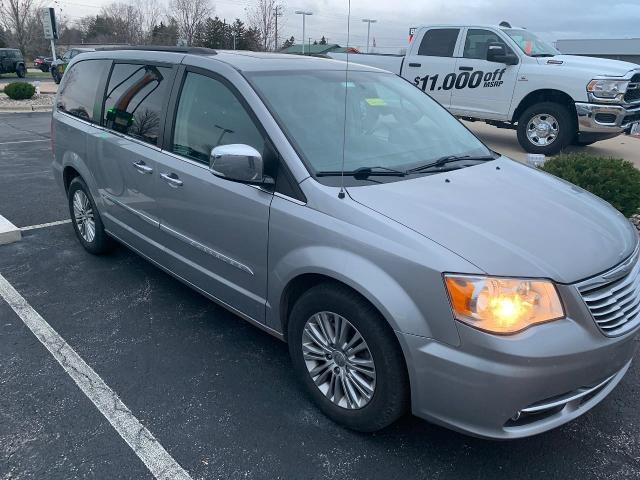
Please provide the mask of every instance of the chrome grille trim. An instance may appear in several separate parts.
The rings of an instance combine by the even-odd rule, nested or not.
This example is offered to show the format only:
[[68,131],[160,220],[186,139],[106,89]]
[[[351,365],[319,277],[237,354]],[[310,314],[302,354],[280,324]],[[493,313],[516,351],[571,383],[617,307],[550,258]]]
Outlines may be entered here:
[[580,283],[576,285],[595,322],[603,334],[612,337],[622,335],[637,327],[640,323],[640,246],[637,246],[633,254],[621,264],[608,272]]

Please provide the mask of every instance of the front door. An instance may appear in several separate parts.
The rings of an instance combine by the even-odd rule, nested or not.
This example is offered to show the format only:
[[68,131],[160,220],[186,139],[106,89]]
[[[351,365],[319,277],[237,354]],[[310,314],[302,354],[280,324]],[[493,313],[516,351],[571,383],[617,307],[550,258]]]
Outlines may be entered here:
[[94,150],[93,155],[100,160],[96,166],[96,181],[105,205],[104,213],[108,228],[115,229],[118,236],[139,249],[145,250],[145,244],[153,240],[159,230],[158,209],[154,196],[158,171],[157,159],[162,155],[159,146],[159,137],[175,72],[174,68],[160,65],[124,63],[114,63],[106,90],[102,124],[107,130],[97,130],[91,138]]
[[414,45],[405,61],[403,68],[403,77],[412,82],[419,88],[427,93],[445,107],[449,107],[451,100],[451,94],[454,87],[456,78],[454,73],[456,62],[454,55],[461,31],[461,28],[433,28],[426,31],[421,39],[418,48]]
[[220,77],[195,69],[187,69],[183,79],[178,100],[168,149],[159,162],[157,182],[157,198],[160,215],[160,241],[169,255],[170,268],[181,277],[205,292],[255,320],[264,322],[267,281],[267,256],[269,211],[273,194],[256,187],[223,179],[212,174],[208,168],[211,149],[219,145],[240,144],[253,146],[267,159],[270,145],[232,89]]
[[451,112],[460,116],[475,116],[499,120],[505,120],[509,113],[520,65],[508,65],[487,60],[488,45],[492,43],[499,43],[503,45],[508,52],[514,52],[497,33],[486,29],[477,29],[469,28],[466,32],[462,56],[457,63],[457,77],[451,100]]

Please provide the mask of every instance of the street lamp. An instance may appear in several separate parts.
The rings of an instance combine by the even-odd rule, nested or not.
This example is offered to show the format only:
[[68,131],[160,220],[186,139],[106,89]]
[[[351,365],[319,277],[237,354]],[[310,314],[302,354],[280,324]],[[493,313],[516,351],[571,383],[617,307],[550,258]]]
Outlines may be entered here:
[[305,11],[299,10],[294,12],[296,13],[294,14],[298,14],[302,15],[303,21],[302,43],[302,53],[304,56],[305,52],[305,28],[306,28],[305,24],[305,20],[307,15],[313,15],[313,13],[309,11]]
[[368,23],[367,36],[367,46],[366,50],[368,54],[369,52],[369,46],[370,32],[371,24],[377,22],[377,20],[373,19],[362,19],[362,22]]

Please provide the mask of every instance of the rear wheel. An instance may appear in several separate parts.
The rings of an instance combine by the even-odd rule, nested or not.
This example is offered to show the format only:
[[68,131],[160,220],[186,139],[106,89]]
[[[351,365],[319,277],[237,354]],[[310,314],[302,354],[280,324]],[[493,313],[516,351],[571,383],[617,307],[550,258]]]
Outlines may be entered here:
[[379,312],[360,295],[346,287],[337,284],[327,283],[316,286],[304,293],[293,307],[289,320],[288,337],[289,349],[295,371],[308,393],[322,411],[331,419],[354,430],[371,432],[384,428],[406,413],[409,402],[408,377],[403,355],[393,332]]
[[518,121],[517,134],[520,145],[529,153],[553,155],[567,147],[575,137],[576,131],[576,122],[568,108],[558,103],[548,102],[543,102],[531,106],[524,111]]
[[27,71],[26,72],[26,67],[23,65],[19,65],[16,69],[16,73],[19,78],[25,78]]
[[71,181],[68,191],[68,197],[69,207],[73,225],[78,239],[84,248],[89,252],[93,254],[103,254],[109,252],[113,246],[113,241],[106,233],[100,216],[93,199],[85,183],[80,177],[76,177]]

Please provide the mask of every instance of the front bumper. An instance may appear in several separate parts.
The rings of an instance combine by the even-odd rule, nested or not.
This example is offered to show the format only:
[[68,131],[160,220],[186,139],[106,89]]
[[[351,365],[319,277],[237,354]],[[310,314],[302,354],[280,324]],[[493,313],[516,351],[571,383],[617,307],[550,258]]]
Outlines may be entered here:
[[637,347],[640,328],[616,338],[608,338],[600,332],[585,306],[575,298],[565,302],[568,318],[536,326],[513,336],[500,336],[487,334],[459,323],[461,345],[457,347],[422,337],[397,333],[405,354],[410,375],[413,413],[432,422],[475,436],[494,439],[513,439],[539,434],[563,424],[581,415],[597,404],[613,390],[628,369]]
[[640,122],[640,104],[628,106],[599,104],[576,102],[576,107],[579,132],[590,133],[621,133],[631,126],[633,123]]

